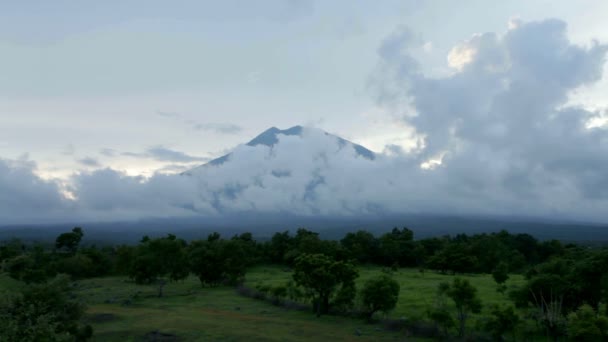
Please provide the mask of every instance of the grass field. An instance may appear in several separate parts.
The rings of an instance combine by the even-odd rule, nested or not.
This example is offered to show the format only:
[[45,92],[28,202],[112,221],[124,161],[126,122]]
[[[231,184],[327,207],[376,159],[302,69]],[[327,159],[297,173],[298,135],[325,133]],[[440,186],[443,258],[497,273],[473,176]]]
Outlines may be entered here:
[[[163,333],[177,336],[186,341],[300,341],[305,340],[330,341],[392,341],[399,337],[397,334],[378,330],[377,326],[365,324],[361,321],[346,318],[329,316],[318,319],[308,312],[292,311],[273,306],[265,302],[239,296],[233,288],[201,288],[196,278],[190,278],[183,282],[167,285],[165,298],[156,298],[156,289],[150,286],[138,286],[128,282],[121,278],[104,278],[80,281],[78,293],[89,304],[88,315],[95,332],[94,341],[138,341],[147,334],[157,330]],[[130,304],[125,306],[123,302],[131,298],[137,294]],[[361,336],[356,335],[357,330]]]
[[[286,310],[263,301],[239,296],[233,288],[222,287],[214,288],[202,288],[196,278],[190,277],[186,281],[167,284],[164,298],[156,298],[156,287],[134,284],[123,277],[108,277],[80,281],[75,284],[77,296],[88,304],[87,317],[95,332],[93,341],[143,341],[148,334],[158,331],[169,341],[174,335],[183,341],[388,341],[404,340],[403,333],[384,331],[378,324],[368,324],[359,319],[331,316],[316,317],[309,311]],[[439,281],[450,281],[454,277],[428,272],[421,274],[416,270],[402,269],[394,274],[401,286],[401,294],[397,308],[387,317],[392,318],[424,318],[428,306],[432,304]],[[290,279],[292,273],[275,266],[261,266],[250,270],[247,275],[246,285],[252,287],[260,284],[279,285]],[[485,306],[495,303],[508,303],[506,297],[496,292],[492,278],[487,275],[464,276],[477,288]],[[366,279],[382,272],[376,267],[365,267],[360,269],[359,287]],[[0,279],[0,291],[15,290],[20,284],[3,275]],[[507,286],[513,286],[524,281],[520,276],[511,276]]]
[[[399,283],[401,288],[399,300],[396,309],[388,315],[388,318],[406,318],[411,319],[424,318],[428,307],[432,305],[437,292],[437,288],[440,282],[451,282],[454,276],[427,271],[422,273],[414,269],[401,269],[392,275]],[[246,285],[253,287],[266,284],[275,286],[287,282],[292,274],[276,266],[262,266],[251,269],[247,275]],[[467,279],[478,289],[478,293],[486,308],[493,304],[506,304],[511,303],[505,295],[496,292],[496,284],[490,275],[457,275]],[[377,267],[360,267],[357,285],[359,289],[366,280],[381,273],[381,269]],[[525,279],[520,275],[510,275],[510,279],[505,284],[510,288],[523,284]]]

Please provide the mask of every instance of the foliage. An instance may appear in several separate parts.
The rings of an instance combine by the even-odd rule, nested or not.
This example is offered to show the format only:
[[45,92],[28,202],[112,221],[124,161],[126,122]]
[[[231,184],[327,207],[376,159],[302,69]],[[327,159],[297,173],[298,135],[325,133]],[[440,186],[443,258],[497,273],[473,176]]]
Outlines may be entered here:
[[465,335],[466,321],[471,313],[480,313],[482,305],[480,300],[477,295],[477,290],[474,286],[473,287],[467,279],[455,278],[451,284],[445,283],[440,284],[439,291],[443,292],[454,302],[457,313],[457,319],[459,322],[459,336],[464,337]]
[[510,333],[514,333],[520,321],[519,317],[512,306],[502,306],[494,305],[491,309],[489,319],[486,321],[485,326],[486,330],[490,332],[494,340],[498,341],[505,340],[505,334]]
[[509,278],[508,271],[508,266],[506,262],[500,262],[495,268],[492,272],[492,276],[494,280],[497,284],[498,285],[497,290],[498,291],[502,293],[504,293],[506,289],[505,283],[508,279]]
[[74,227],[71,232],[61,234],[56,238],[55,247],[58,250],[65,250],[70,253],[75,253],[82,238],[84,234],[82,228],[78,227]]
[[379,252],[379,243],[375,237],[369,232],[362,230],[360,230],[354,233],[350,232],[345,235],[345,236],[340,242],[341,246],[346,250],[347,257],[352,260],[357,260],[358,262],[363,264],[372,262],[376,260]]
[[210,235],[207,240],[203,240],[193,241],[188,248],[187,255],[189,270],[200,279],[201,285],[216,286],[223,282],[231,284],[237,284],[244,277],[247,266],[253,261],[248,259],[255,248],[250,239],[245,236],[237,237],[230,240],[222,240],[219,234],[215,233]]
[[362,300],[368,319],[370,321],[374,313],[378,311],[387,312],[395,308],[399,296],[400,286],[398,282],[391,277],[385,274],[369,279],[364,285],[361,294]]
[[326,255],[320,254],[301,254],[295,261],[295,265],[293,277],[296,284],[303,287],[308,295],[312,300],[314,310],[318,316],[328,313],[330,306],[330,301],[335,293],[340,293],[339,300],[342,305],[346,302],[354,300],[355,293],[351,290],[354,288],[354,281],[358,277],[358,273],[354,266],[348,262],[336,261]]
[[92,327],[83,325],[80,320],[84,312],[84,306],[75,300],[71,299],[69,281],[65,276],[60,276],[47,283],[26,286],[17,296],[4,298],[0,306],[0,340],[13,341],[84,341],[92,336]]
[[598,314],[590,305],[584,304],[575,311],[569,314],[567,318],[567,336],[573,340],[580,341],[608,341],[608,317]]
[[136,250],[135,255],[130,272],[130,276],[139,284],[148,284],[156,282],[158,285],[158,296],[163,297],[163,289],[166,283],[165,277],[175,281],[186,278],[189,274],[185,257],[185,248],[186,244],[184,240],[177,239],[175,235],[170,234],[163,238],[151,239],[144,237]]

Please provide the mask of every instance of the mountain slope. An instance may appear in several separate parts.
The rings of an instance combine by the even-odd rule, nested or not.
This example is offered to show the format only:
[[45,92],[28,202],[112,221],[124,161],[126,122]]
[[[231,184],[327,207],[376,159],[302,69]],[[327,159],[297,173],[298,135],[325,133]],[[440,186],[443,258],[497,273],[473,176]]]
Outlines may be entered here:
[[[305,130],[310,128],[306,128],[298,125],[284,130],[279,129],[275,127],[271,127],[263,132],[244,145],[253,147],[263,145],[263,146],[274,147],[279,141],[279,135],[290,136],[298,136],[302,137]],[[357,155],[370,160],[374,160],[376,157],[375,153],[368,149],[360,145],[351,142],[342,138],[323,131],[325,135],[336,139],[339,147],[342,148],[349,146],[353,147]],[[190,175],[198,170],[211,166],[218,166],[223,164],[229,160],[233,156],[233,152],[212,160],[202,165],[183,173],[186,175]]]

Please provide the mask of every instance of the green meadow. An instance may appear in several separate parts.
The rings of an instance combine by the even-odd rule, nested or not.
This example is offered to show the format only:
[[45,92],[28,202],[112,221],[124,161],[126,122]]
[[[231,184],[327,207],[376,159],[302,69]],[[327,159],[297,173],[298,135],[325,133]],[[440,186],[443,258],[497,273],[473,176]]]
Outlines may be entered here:
[[[387,341],[402,340],[407,332],[400,331],[386,331],[380,323],[370,324],[361,319],[328,315],[316,318],[311,311],[291,310],[276,306],[264,301],[241,296],[233,287],[202,288],[197,278],[190,277],[183,281],[167,284],[164,298],[157,298],[157,289],[153,286],[137,285],[125,277],[107,277],[82,280],[74,283],[75,294],[88,305],[86,320],[94,327],[94,341],[143,341],[150,340],[213,341]],[[433,304],[438,284],[443,281],[451,281],[454,276],[428,272],[422,273],[412,269],[400,269],[393,275],[400,284],[401,292],[396,310],[385,316],[379,314],[378,318],[403,319],[414,320],[425,317],[427,308]],[[280,266],[257,266],[247,273],[245,285],[253,288],[259,285],[282,285],[290,279],[292,272]],[[496,286],[490,275],[464,275],[478,290],[485,307],[491,304],[509,303],[507,298],[496,291]],[[361,267],[358,287],[367,279],[383,271],[378,267]],[[17,289],[19,283],[3,275],[0,281],[2,292]],[[507,285],[511,287],[523,282],[522,276],[512,275]]]

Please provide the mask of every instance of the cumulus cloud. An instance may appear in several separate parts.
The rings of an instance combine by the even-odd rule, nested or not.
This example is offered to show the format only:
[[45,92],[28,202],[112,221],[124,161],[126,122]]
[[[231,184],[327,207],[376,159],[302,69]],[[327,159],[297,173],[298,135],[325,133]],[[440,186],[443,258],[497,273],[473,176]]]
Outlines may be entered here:
[[[221,215],[250,212],[353,216],[395,213],[425,213],[526,216],[608,222],[608,158],[608,131],[602,123],[603,114],[569,104],[569,94],[577,88],[601,80],[607,49],[605,45],[593,42],[586,46],[573,45],[567,38],[566,24],[557,19],[538,22],[518,22],[503,33],[480,33],[460,43],[453,51],[453,74],[441,77],[427,77],[408,50],[425,42],[409,31],[402,29],[389,36],[378,50],[380,62],[370,81],[380,106],[385,110],[396,112],[421,140],[417,147],[406,152],[392,145],[372,160],[360,156],[353,147],[318,129],[304,129],[301,135],[279,135],[276,145],[238,146],[221,165],[202,167],[186,175],[164,175],[159,173],[149,178],[132,177],[115,170],[105,169],[73,175],[68,190],[75,200],[66,200],[57,184],[36,178],[33,165],[5,162],[0,165],[0,205],[12,200],[5,194],[16,193],[21,207],[39,206],[44,214],[64,210],[90,219],[113,220],[160,216]],[[204,159],[156,146],[137,156],[175,162],[189,162]],[[2,215],[9,215],[16,204],[1,207]],[[28,215],[22,208],[16,215]]]
[[605,215],[599,209],[608,200],[608,176],[605,172],[608,162],[605,157],[608,151],[608,134],[604,128],[587,129],[587,121],[601,114],[568,104],[568,94],[577,88],[601,80],[607,46],[593,41],[588,47],[574,45],[567,39],[566,24],[559,20],[551,19],[539,22],[519,22],[502,35],[492,33],[478,34],[454,48],[448,57],[449,64],[458,70],[451,76],[440,78],[426,77],[401,47],[411,44],[410,34],[394,34],[398,39],[388,39],[379,50],[381,63],[374,81],[379,105],[400,107],[399,99],[406,101],[417,113],[403,118],[423,137],[425,147],[418,157],[422,160],[444,155],[441,165],[433,174],[445,188],[445,196],[459,198],[463,196],[483,198],[488,197],[516,205],[517,201],[533,199],[531,210],[548,214],[596,217]]
[[50,219],[65,219],[69,204],[68,200],[61,194],[61,190],[57,182],[44,180],[35,174],[36,168],[36,164],[26,159],[14,160],[0,159],[0,224],[17,223],[33,223],[46,222]]

